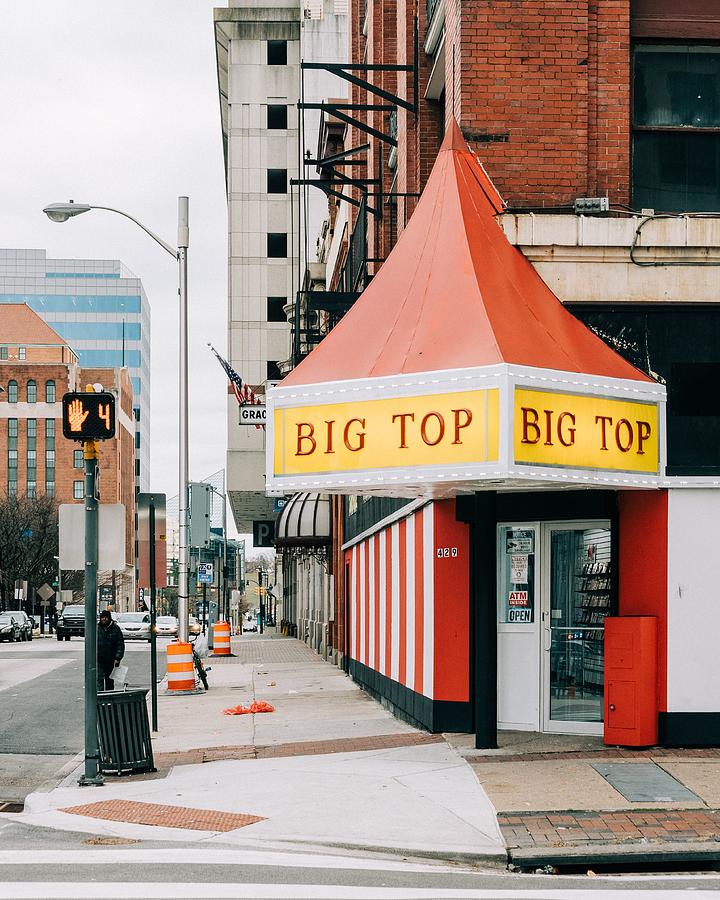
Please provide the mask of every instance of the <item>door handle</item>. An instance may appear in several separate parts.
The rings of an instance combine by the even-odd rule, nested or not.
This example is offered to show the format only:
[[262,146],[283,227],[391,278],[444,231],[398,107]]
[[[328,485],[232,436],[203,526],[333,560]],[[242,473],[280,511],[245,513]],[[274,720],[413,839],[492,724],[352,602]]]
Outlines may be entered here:
[[550,651],[551,647],[551,632],[550,628],[544,628],[543,631],[544,632],[543,637],[544,637],[543,646],[544,651]]

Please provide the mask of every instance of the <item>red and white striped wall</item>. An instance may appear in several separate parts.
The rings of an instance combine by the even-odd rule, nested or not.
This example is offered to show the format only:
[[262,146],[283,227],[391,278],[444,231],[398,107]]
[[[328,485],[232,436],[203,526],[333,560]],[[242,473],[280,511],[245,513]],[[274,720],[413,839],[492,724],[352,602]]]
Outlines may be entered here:
[[429,503],[351,546],[346,552],[350,568],[350,639],[351,657],[370,669],[418,694],[434,700],[467,701],[469,697],[469,634],[468,611],[469,571],[467,526],[455,520],[455,501],[449,500]]

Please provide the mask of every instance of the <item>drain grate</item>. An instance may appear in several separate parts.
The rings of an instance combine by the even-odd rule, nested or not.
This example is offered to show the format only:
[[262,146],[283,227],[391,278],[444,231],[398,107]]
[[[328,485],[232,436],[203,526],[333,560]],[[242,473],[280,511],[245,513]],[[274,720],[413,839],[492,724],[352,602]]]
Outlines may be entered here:
[[0,800],[0,813],[21,813],[24,809],[24,802],[20,801]]
[[109,800],[59,810],[67,813],[112,821],[175,828],[226,832],[261,821],[263,817],[248,814],[147,803],[138,801]]

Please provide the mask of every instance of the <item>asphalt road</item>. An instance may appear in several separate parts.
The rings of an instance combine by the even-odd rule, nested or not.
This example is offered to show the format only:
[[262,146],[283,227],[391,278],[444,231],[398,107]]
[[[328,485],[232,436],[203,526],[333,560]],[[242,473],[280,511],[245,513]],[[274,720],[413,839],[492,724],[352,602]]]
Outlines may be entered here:
[[[84,649],[83,640],[74,638],[69,642],[37,638],[30,643],[0,644],[0,792],[0,800],[17,800],[51,780],[83,749],[83,701]],[[128,668],[129,687],[150,689],[150,649],[148,643],[128,642],[124,663]],[[159,680],[165,675],[165,640],[159,640],[157,655]]]

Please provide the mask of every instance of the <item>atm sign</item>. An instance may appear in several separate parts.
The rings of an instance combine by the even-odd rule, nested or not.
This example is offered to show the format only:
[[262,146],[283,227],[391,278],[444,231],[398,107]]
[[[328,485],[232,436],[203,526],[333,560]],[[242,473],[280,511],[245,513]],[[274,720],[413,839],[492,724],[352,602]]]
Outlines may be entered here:
[[529,607],[528,590],[516,590],[509,593],[508,603],[509,607]]

